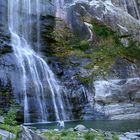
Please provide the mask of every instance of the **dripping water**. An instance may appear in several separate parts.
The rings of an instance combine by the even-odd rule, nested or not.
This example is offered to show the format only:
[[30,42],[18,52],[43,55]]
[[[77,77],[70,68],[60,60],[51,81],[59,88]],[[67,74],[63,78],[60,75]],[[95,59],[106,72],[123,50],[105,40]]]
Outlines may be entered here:
[[[64,94],[53,73],[47,64],[42,58],[35,50],[38,50],[40,46],[40,0],[33,0],[35,1],[27,0],[8,0],[8,10],[9,28],[11,35],[11,42],[19,71],[20,76],[19,83],[21,87],[20,93],[23,97],[24,103],[24,123],[37,122],[46,122],[46,121],[63,119],[65,120],[70,118],[66,111],[64,107],[68,108],[65,104],[62,94]],[[36,19],[36,45],[33,46],[33,42],[32,37],[33,34],[32,21]]]

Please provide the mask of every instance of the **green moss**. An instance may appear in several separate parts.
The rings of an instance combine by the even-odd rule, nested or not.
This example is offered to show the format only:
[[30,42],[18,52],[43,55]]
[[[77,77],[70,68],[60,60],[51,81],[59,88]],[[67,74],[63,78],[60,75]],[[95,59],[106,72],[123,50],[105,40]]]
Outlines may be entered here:
[[[73,56],[77,57],[77,59],[85,58],[89,58],[91,60],[84,66],[81,67],[94,70],[92,76],[103,75],[103,76],[107,76],[110,70],[115,63],[117,57],[119,57],[123,59],[125,59],[131,63],[135,63],[139,61],[140,57],[140,45],[131,38],[131,36],[122,36],[117,32],[113,31],[110,27],[103,23],[95,19],[91,21],[89,23],[93,26],[92,30],[95,35],[96,33],[96,38],[95,42],[89,42],[88,40],[84,39],[83,40],[78,37],[72,33],[70,29],[66,27],[59,29],[54,29],[53,33],[52,33],[55,40],[51,45],[52,45],[51,50],[52,55],[56,56],[63,62],[71,65],[69,61],[69,57]],[[83,84],[90,83],[92,78],[86,77],[80,77],[80,76],[76,78],[78,80]],[[120,41],[124,38],[128,39],[129,43],[127,47]]]
[[5,90],[5,91],[2,92],[2,96],[8,97],[9,95],[10,97],[10,92]]
[[73,49],[78,49],[82,51],[85,51],[90,48],[90,44],[88,40],[81,40],[77,38],[76,42],[75,40],[75,45],[73,45]]
[[99,37],[106,38],[109,36],[115,35],[114,34],[115,32],[109,27],[101,22],[97,21],[98,20],[93,20],[92,22],[93,30],[92,28],[93,32],[97,33],[95,34],[99,36]]
[[88,63],[85,67],[87,69],[94,69],[94,70],[96,74],[97,75],[101,75],[106,76],[112,66],[115,62],[115,58],[120,54],[118,53],[116,47],[114,47],[115,45],[115,41],[110,37],[107,38],[102,40],[101,40],[99,44],[98,49],[91,52],[88,57],[89,57],[93,60],[92,61]]
[[[58,28],[53,29],[53,31],[52,33],[51,31],[49,36],[53,38],[54,40],[55,41],[51,42],[51,46],[49,50],[49,54],[50,56],[50,52],[54,55],[61,58],[65,58],[64,59],[70,56],[75,55],[80,57],[85,54],[83,53],[90,48],[90,44],[88,40],[83,40],[77,36],[73,34],[71,30],[65,26],[64,27]],[[62,24],[61,22],[62,26],[64,24],[61,20]]]
[[137,0],[137,2],[140,6],[140,0]]
[[3,48],[1,48],[0,52],[0,56],[8,53],[12,53],[13,52],[12,47],[7,45],[6,43]]
[[81,84],[87,84],[91,82],[92,80],[92,76],[84,77],[79,76],[81,75],[77,75],[77,80],[79,80]]
[[104,24],[94,20],[93,22],[92,20],[93,28],[93,32],[95,32],[98,37],[99,35],[100,40],[98,43],[98,49],[95,50],[88,54],[88,57],[92,58],[93,61],[89,63],[85,66],[85,68],[90,69],[94,69],[94,66],[98,66],[98,69],[96,70],[99,76],[100,75],[106,75],[110,70],[112,66],[115,62],[117,57],[121,57],[121,58],[125,59],[130,62],[135,62],[139,60],[140,58],[140,46],[138,42],[134,42],[131,38],[128,38],[129,42],[128,48],[121,43],[121,36],[116,32],[115,32],[109,27],[105,25]]
[[135,62],[139,60],[140,60],[140,44],[139,43],[134,41],[131,39],[130,38],[129,45],[127,47],[123,47],[122,50],[123,50],[122,53],[123,55],[128,61]]

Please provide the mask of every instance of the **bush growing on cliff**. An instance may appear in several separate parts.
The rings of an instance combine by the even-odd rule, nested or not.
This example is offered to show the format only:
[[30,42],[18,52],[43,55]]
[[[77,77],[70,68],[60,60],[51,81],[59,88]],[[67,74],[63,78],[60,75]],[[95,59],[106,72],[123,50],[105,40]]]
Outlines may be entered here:
[[115,33],[111,28],[104,24],[96,20],[94,20],[92,21],[93,29],[92,29],[94,33],[95,31],[95,34],[102,38],[106,38],[110,36],[114,36],[115,34]]
[[[81,67],[89,71],[89,75],[85,76],[87,77],[82,76],[78,76],[75,74],[76,79],[82,84],[86,84],[89,83],[98,76],[105,77],[103,78],[107,77],[111,70],[112,70],[113,66],[118,58],[126,61],[129,63],[136,63],[139,61],[140,57],[140,44],[134,41],[131,37],[131,35],[127,35],[123,36],[118,32],[113,30],[110,26],[96,19],[86,20],[86,18],[82,17],[82,19],[92,25],[91,30],[93,32],[94,38],[89,42],[87,38],[81,38],[75,34],[68,28],[65,27],[60,29],[54,29],[54,37],[56,41],[55,42],[50,45],[52,45],[51,50],[51,55],[53,55],[57,57],[60,61],[65,64],[70,65],[73,67]],[[123,39],[127,39],[129,43],[128,42],[128,46],[125,46],[122,41]],[[74,65],[70,58],[75,58],[79,61],[75,64]],[[79,63],[82,59],[86,59],[88,61],[85,63]],[[65,24],[62,22],[61,20],[62,24]],[[116,74],[115,72],[114,75]]]
[[4,120],[4,124],[10,125],[14,126],[17,125],[16,116],[16,112],[15,112],[11,110],[10,109],[6,115],[5,114]]
[[87,140],[94,140],[96,136],[95,135],[94,133],[88,132],[84,134],[84,139]]
[[10,108],[8,112],[7,113],[3,113],[4,119],[4,124],[7,125],[16,126],[17,125],[16,116],[17,112],[20,107],[19,106],[14,100],[10,100]]
[[79,47],[77,47],[81,50],[86,51],[89,47],[90,45],[88,40],[82,40],[81,42],[80,40]]
[[0,124],[0,129],[2,129],[8,131],[12,133],[17,134],[21,131],[21,127],[17,125],[15,126],[8,125],[4,124]]

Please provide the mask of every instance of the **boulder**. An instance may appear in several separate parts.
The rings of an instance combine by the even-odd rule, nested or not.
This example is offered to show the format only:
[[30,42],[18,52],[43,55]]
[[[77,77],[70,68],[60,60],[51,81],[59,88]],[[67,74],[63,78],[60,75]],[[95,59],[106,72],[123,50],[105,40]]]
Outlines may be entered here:
[[140,133],[128,132],[127,132],[123,134],[125,135],[125,136],[130,139],[140,139]]
[[88,129],[84,126],[85,125],[80,124],[78,125],[74,128],[74,131],[83,131]]
[[22,125],[22,129],[21,138],[19,139],[24,140],[45,140],[45,139],[36,133],[32,130],[27,127],[23,126]]

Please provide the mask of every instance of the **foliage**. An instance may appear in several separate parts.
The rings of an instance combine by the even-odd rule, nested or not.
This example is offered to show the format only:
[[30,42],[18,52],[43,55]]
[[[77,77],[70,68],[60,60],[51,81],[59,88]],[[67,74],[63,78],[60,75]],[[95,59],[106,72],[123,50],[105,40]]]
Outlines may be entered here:
[[[74,56],[75,57],[80,60],[82,58],[88,58],[89,60],[87,64],[80,66],[86,69],[91,70],[92,74],[89,75],[91,76],[84,77],[75,75],[78,81],[79,80],[81,84],[86,84],[92,81],[94,77],[96,77],[99,75],[104,77],[108,76],[109,73],[112,67],[115,63],[117,58],[119,58],[124,59],[130,63],[137,63],[140,59],[140,45],[137,41],[136,43],[131,36],[122,36],[117,32],[112,30],[112,28],[104,23],[95,19],[88,21],[92,26],[91,30],[96,36],[93,41],[88,42],[88,39],[82,39],[77,36],[73,33],[72,33],[70,29],[66,27],[59,29],[59,28],[53,30],[53,36],[55,41],[51,44],[51,51],[52,55],[54,55],[59,58],[59,60],[66,64],[72,65],[72,66],[77,67],[80,65],[73,65],[71,63],[69,58]],[[127,39],[129,43],[126,47],[122,42],[123,39]]]
[[114,140],[119,140],[119,136],[117,135],[113,135],[112,138]]
[[20,109],[20,105],[15,102],[15,100],[10,100],[10,110],[14,112],[18,112],[16,111]]
[[64,130],[60,132],[49,131],[44,133],[43,136],[48,139],[51,140],[67,140],[65,139],[75,140],[76,137],[77,139],[77,137],[75,132],[70,132],[66,130]]
[[[85,140],[95,140],[93,139],[102,140],[109,139],[107,135],[106,137],[103,132],[97,132],[99,131],[95,132],[89,131],[84,132],[84,131],[79,132],[64,130],[62,131],[57,131],[59,132],[55,131],[48,131],[42,134],[44,138],[51,140],[76,140],[80,139]],[[112,140],[118,140],[119,137],[117,135],[113,135],[112,138]]]
[[81,84],[86,84],[91,82],[92,80],[92,78],[87,76],[88,77],[83,77],[79,75],[77,75],[77,79],[79,80]]
[[115,33],[111,28],[104,24],[96,20],[94,20],[92,21],[93,29],[92,28],[93,32],[97,33],[95,34],[102,38],[106,38],[115,34]]
[[140,6],[140,0],[137,0],[137,2]]
[[15,112],[11,110],[10,109],[6,115],[5,114],[4,120],[4,124],[9,125],[15,126],[17,124],[16,117],[16,112]]
[[8,112],[6,114],[5,112],[4,119],[4,124],[9,125],[16,126],[17,125],[16,116],[17,110],[19,109],[19,105],[13,100],[10,100],[10,108]]
[[84,134],[84,139],[87,140],[94,140],[95,136],[96,137],[94,133],[88,132]]
[[2,92],[2,96],[8,97],[9,95],[10,97],[10,92],[6,90]]
[[77,45],[78,47],[77,48],[83,51],[86,51],[90,46],[90,44],[88,40],[84,40],[80,41],[81,42]]
[[15,133],[16,134],[20,132],[21,130],[20,126],[19,125],[13,126],[5,124],[0,124],[0,129],[6,130],[12,133]]
[[133,41],[131,38],[127,47],[122,47],[123,53],[122,51],[124,58],[125,56],[127,60],[134,62],[140,60],[140,46],[138,42],[134,41]]

